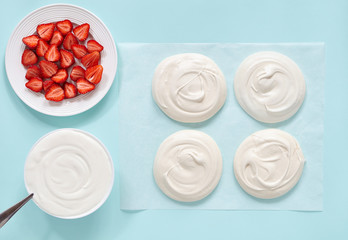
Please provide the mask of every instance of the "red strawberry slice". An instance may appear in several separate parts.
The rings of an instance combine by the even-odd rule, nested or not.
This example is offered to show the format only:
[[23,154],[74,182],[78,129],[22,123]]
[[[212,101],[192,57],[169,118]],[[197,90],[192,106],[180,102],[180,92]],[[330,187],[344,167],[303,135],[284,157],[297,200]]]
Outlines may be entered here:
[[55,63],[44,60],[43,60],[39,62],[40,70],[41,68],[41,73],[44,78],[49,78],[56,74],[58,70],[58,66]]
[[22,64],[25,66],[33,65],[34,64],[38,61],[38,57],[36,55],[32,50],[26,49],[25,49],[22,55]]
[[80,94],[84,94],[91,91],[95,89],[95,85],[92,83],[83,78],[81,78],[77,80],[77,89]]
[[88,23],[83,23],[85,24],[82,24],[74,28],[73,31],[75,35],[78,39],[78,40],[83,41],[85,41],[88,37],[90,26]]
[[46,93],[50,87],[54,84],[54,81],[50,80],[46,80],[44,81],[43,82],[43,89]]
[[49,41],[52,37],[54,31],[55,25],[53,23],[50,23],[46,24],[41,24],[37,26],[37,32],[40,37],[41,38],[46,41]]
[[96,85],[97,84],[101,81],[103,70],[103,69],[102,65],[97,65],[86,69],[85,74],[85,79]]
[[98,62],[100,58],[100,56],[99,52],[95,51],[95,52],[90,53],[86,55],[81,59],[81,63],[87,68],[97,65],[98,65]]
[[59,60],[60,58],[60,53],[58,49],[58,46],[54,44],[54,45],[49,46],[49,47],[44,56],[47,61],[49,61],[54,62]]
[[72,30],[73,26],[71,22],[72,21],[65,19],[67,20],[60,21],[56,23],[56,26],[57,28],[64,36]]
[[36,77],[31,79],[24,85],[28,88],[35,92],[40,92],[43,88],[43,83],[42,79]]
[[39,67],[35,65],[33,66],[32,66],[28,68],[26,73],[25,78],[29,80],[33,78],[41,78],[41,72],[39,68],[37,68]]
[[77,94],[77,89],[75,85],[71,83],[66,82],[64,85],[64,90],[65,98],[72,98],[76,96]]
[[57,83],[63,83],[67,80],[68,76],[67,70],[65,69],[59,69],[56,74],[51,77],[51,81],[52,80]]
[[67,50],[71,50],[71,46],[75,44],[78,44],[78,40],[77,39],[73,34],[69,32],[65,37],[63,43],[64,48]]
[[87,43],[87,49],[89,53],[91,53],[95,51],[100,52],[104,49],[103,46],[96,41],[94,40],[89,40]]
[[64,39],[64,38],[61,32],[57,31],[54,31],[52,38],[50,42],[51,45],[56,44],[58,46],[60,46],[62,43]]
[[71,73],[70,74],[70,79],[74,81],[76,81],[80,78],[84,78],[85,74],[85,70],[80,66],[74,66],[72,69]]
[[76,58],[80,59],[88,53],[87,48],[83,45],[75,44],[71,46],[73,54],[74,54]]
[[75,63],[75,60],[73,54],[68,51],[67,51],[63,49],[60,50],[61,56],[60,63],[62,68],[67,68],[71,66],[71,65]]
[[58,102],[63,100],[64,98],[64,91],[60,85],[53,83],[48,89],[45,95],[45,98],[48,100]]
[[30,36],[24,37],[22,40],[24,44],[30,48],[34,49],[35,47],[36,49],[39,39],[40,38],[36,35],[32,35]]
[[41,57],[43,57],[48,49],[49,48],[49,44],[45,41],[41,39],[39,39],[38,44],[36,50],[37,55]]

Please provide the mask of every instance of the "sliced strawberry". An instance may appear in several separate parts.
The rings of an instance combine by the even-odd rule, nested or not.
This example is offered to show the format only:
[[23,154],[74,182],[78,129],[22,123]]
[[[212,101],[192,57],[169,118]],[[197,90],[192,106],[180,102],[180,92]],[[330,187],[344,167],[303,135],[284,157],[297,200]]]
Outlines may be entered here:
[[74,54],[76,58],[80,59],[88,53],[87,48],[83,45],[75,44],[71,46],[73,54]]
[[95,51],[100,52],[104,49],[103,46],[96,41],[94,40],[89,40],[87,43],[87,49],[89,53],[91,53]]
[[72,21],[65,19],[67,20],[60,21],[56,23],[56,26],[57,28],[64,36],[72,30],[73,26],[71,22]]
[[57,83],[63,83],[67,80],[68,76],[67,70],[65,69],[59,69],[56,74],[51,77],[51,81],[52,80]]
[[71,46],[75,44],[78,44],[78,40],[77,39],[72,33],[68,33],[65,37],[63,43],[64,48],[67,50],[71,50]]
[[25,78],[29,80],[33,78],[41,78],[41,72],[38,66],[34,65],[35,66],[32,66],[28,68],[26,73]]
[[74,57],[72,53],[63,49],[60,50],[61,56],[60,63],[62,68],[67,68],[71,66],[71,65],[75,63],[75,61]]
[[52,37],[54,31],[55,25],[53,23],[50,23],[46,24],[41,24],[37,26],[37,32],[40,37],[41,38],[46,41],[49,41]]
[[85,79],[96,85],[97,84],[101,81],[103,70],[103,69],[102,65],[97,65],[86,69],[85,74]]
[[85,74],[85,70],[80,66],[74,66],[72,69],[71,73],[70,74],[70,79],[74,81],[76,81],[80,78],[84,78]]
[[22,64],[25,66],[33,65],[34,64],[38,61],[38,57],[36,55],[32,50],[26,49],[25,49],[22,55]]
[[49,44],[45,41],[43,39],[39,39],[38,44],[36,50],[37,55],[43,57],[48,49],[49,48]]
[[54,31],[52,38],[50,42],[51,46],[53,44],[57,44],[55,45],[60,46],[62,43],[64,39],[64,38],[61,32],[57,31]]
[[98,65],[98,62],[100,58],[100,56],[99,52],[95,51],[95,52],[90,53],[86,55],[81,59],[81,63],[87,68],[97,65]]
[[50,80],[47,80],[43,81],[43,89],[46,93],[50,87],[54,84],[54,81],[53,81],[49,79]]
[[60,58],[60,53],[58,49],[58,46],[54,44],[52,45],[50,45],[44,56],[47,61],[54,62],[59,60]]
[[22,40],[25,45],[32,49],[35,49],[37,46],[39,39],[40,38],[36,35],[32,35],[30,36],[24,37]]
[[48,89],[45,95],[45,98],[48,100],[58,102],[63,100],[64,98],[64,91],[60,85],[53,83]]
[[64,85],[64,90],[65,98],[72,98],[76,96],[77,94],[77,89],[75,85],[71,83],[66,82]]
[[75,35],[78,39],[78,40],[83,41],[85,41],[88,37],[90,26],[88,23],[83,23],[85,24],[82,24],[74,28],[73,31]]
[[49,78],[56,74],[58,70],[58,66],[55,63],[43,60],[39,62],[40,70],[41,68],[41,73],[44,78]]
[[92,83],[83,78],[81,78],[77,80],[77,89],[80,94],[84,94],[91,91],[95,89],[95,85]]
[[31,79],[24,85],[28,88],[35,92],[40,92],[43,88],[43,82],[41,78],[38,78],[36,77]]

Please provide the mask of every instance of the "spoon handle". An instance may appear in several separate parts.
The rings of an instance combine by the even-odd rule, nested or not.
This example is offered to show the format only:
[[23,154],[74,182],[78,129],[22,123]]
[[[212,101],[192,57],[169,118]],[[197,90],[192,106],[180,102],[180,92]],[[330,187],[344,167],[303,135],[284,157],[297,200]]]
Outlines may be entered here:
[[10,219],[19,209],[23,206],[32,198],[34,194],[32,192],[29,196],[24,199],[8,209],[1,213],[0,214],[0,228],[2,228]]

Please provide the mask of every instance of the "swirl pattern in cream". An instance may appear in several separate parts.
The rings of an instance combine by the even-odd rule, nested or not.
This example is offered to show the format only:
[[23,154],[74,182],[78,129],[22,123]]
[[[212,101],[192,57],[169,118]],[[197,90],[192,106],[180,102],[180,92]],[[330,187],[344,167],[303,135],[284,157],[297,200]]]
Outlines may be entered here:
[[177,201],[190,202],[197,201],[209,195],[216,187],[220,179],[222,171],[222,157],[219,148],[213,139],[205,133],[194,130],[182,130],[171,135],[163,141],[158,150],[154,163],[153,171],[155,180],[159,188],[169,197]]
[[237,100],[243,109],[252,117],[259,121],[267,123],[274,123],[283,121],[294,115],[298,110],[302,104],[305,96],[305,81],[301,71],[295,62],[286,56],[276,52],[258,52],[246,58],[239,67],[236,73],[234,81],[234,89]]
[[96,139],[91,135],[79,130],[73,129],[61,129],[50,133],[38,141],[34,146],[28,155],[25,167],[25,181],[28,192],[34,193],[34,201],[44,211],[54,216],[62,218],[76,218],[84,216],[96,210],[107,198],[111,190],[113,183],[113,165],[110,157],[104,146]]
[[266,199],[275,198],[283,195],[295,186],[301,176],[305,160],[301,149],[296,139],[286,132],[276,129],[266,129],[254,133],[243,141],[237,150],[234,160],[234,170],[235,176],[241,187],[249,194],[256,197]]
[[163,60],[156,68],[152,83],[152,94],[154,99],[163,112],[176,121],[185,122],[199,122],[207,120],[220,110],[226,100],[227,90],[224,75],[216,64],[209,58],[203,55],[194,53],[185,53],[171,56]]

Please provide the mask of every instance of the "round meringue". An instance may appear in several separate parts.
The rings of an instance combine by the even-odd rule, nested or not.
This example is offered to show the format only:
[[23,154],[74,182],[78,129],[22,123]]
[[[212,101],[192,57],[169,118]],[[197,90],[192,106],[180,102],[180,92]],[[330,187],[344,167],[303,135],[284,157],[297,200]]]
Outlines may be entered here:
[[171,135],[163,141],[158,150],[154,163],[153,171],[155,180],[159,188],[169,197],[175,200],[185,202],[191,202],[201,200],[212,192],[217,185],[220,179],[222,171],[222,157],[219,148],[213,139],[205,133],[194,130],[182,130]]
[[304,77],[300,69],[294,61],[282,54],[275,52],[258,52],[247,57],[240,65],[236,73],[234,81],[234,89],[237,100],[243,109],[252,117],[259,121],[267,123],[274,123],[283,121],[289,118],[295,114],[303,103],[306,89]]
[[163,60],[157,67],[155,71],[152,83],[152,95],[157,104],[164,113],[174,120],[187,123],[201,122],[207,120],[220,110],[225,101],[227,93],[227,89],[224,75],[214,61],[203,55],[195,53],[186,53],[171,56]]
[[256,132],[245,139],[238,148],[234,160],[234,173],[237,180],[241,187],[249,194],[258,198],[269,199],[278,197],[283,195],[295,186],[302,174],[305,160],[301,149],[296,139],[286,132],[276,129],[268,129]]

